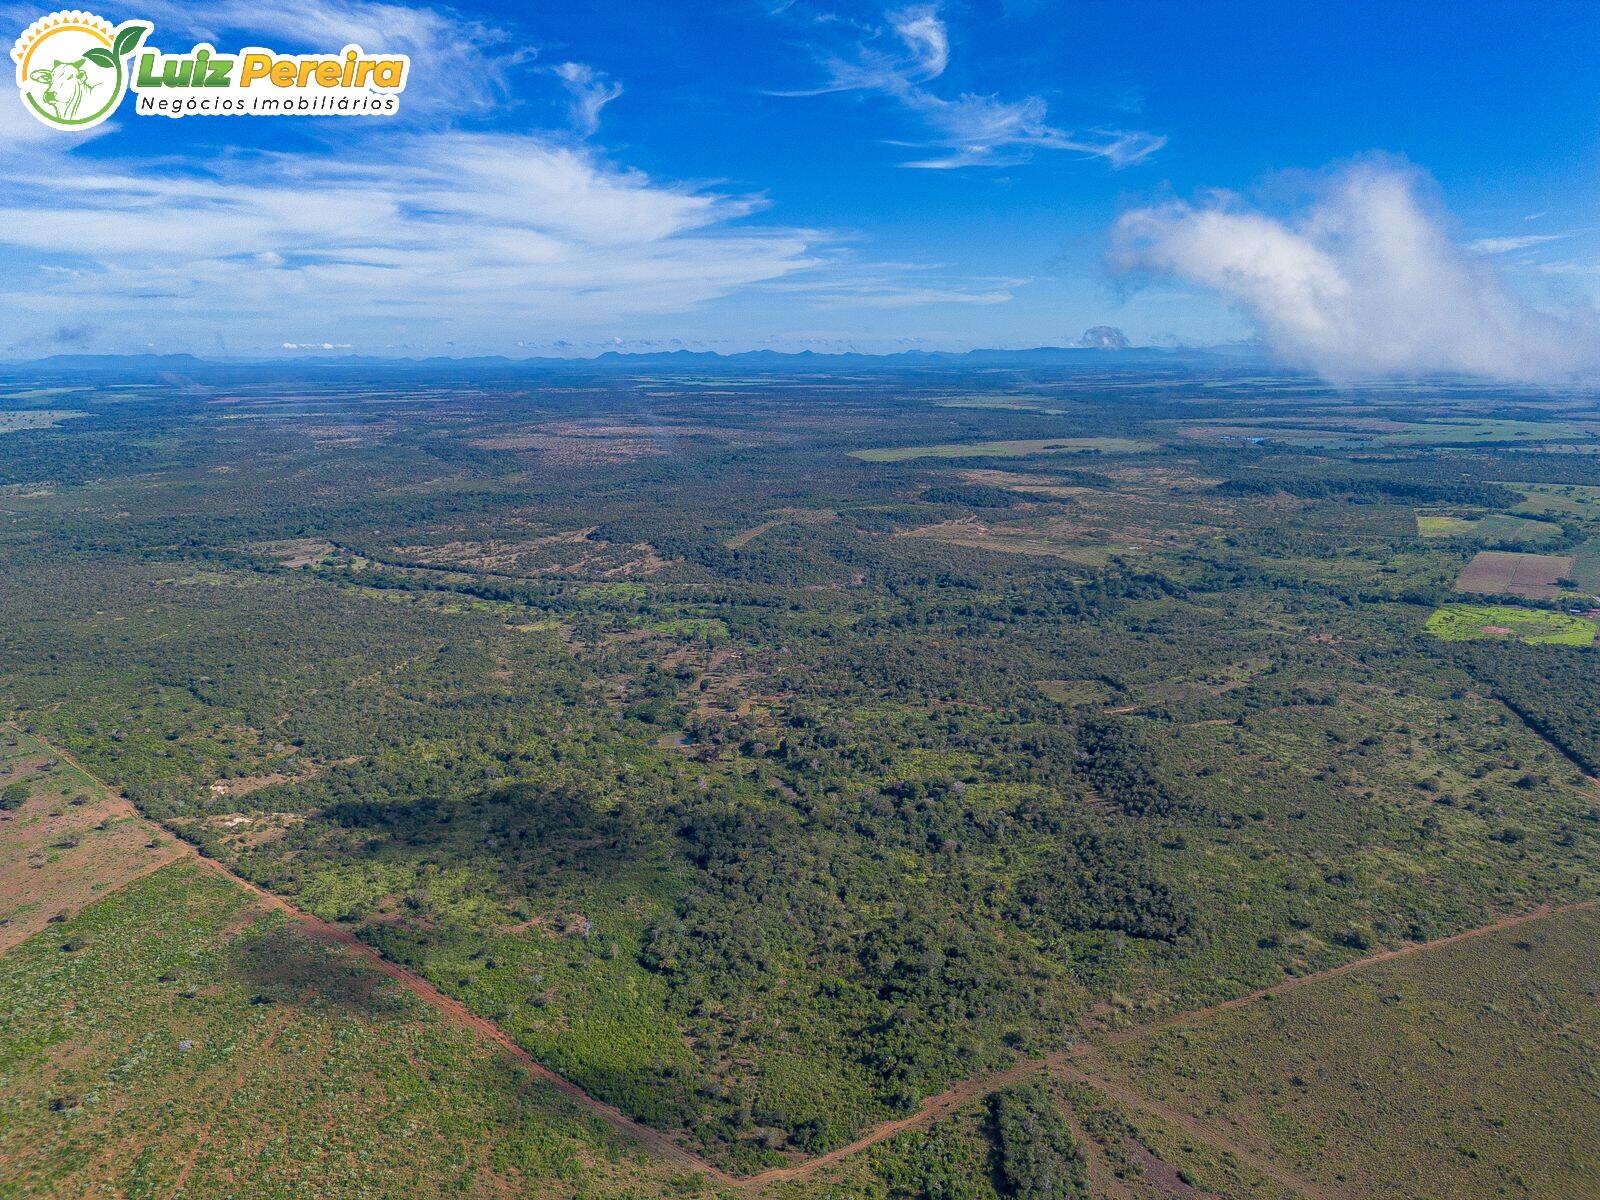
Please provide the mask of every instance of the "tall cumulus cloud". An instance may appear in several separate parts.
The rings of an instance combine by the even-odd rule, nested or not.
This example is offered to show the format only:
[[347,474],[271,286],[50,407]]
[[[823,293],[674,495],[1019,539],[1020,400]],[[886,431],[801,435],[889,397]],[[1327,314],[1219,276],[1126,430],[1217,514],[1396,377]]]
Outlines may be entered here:
[[1346,165],[1324,176],[1301,211],[1289,216],[1274,215],[1228,194],[1216,194],[1196,203],[1178,201],[1128,210],[1112,228],[1112,261],[1119,269],[1177,278],[1214,291],[1252,318],[1264,339],[1281,358],[1333,378],[1456,373],[1509,382],[1548,383],[1593,376],[1600,365],[1600,331],[1592,314],[1544,312],[1514,293],[1488,261],[1451,239],[1449,218],[1432,199],[1427,177],[1406,164],[1370,159]]

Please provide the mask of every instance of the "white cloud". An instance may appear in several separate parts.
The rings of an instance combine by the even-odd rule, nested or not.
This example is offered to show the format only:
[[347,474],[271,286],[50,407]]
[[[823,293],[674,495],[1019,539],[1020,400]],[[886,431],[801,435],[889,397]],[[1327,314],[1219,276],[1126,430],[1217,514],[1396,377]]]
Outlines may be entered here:
[[1171,275],[1214,290],[1253,318],[1267,341],[1283,358],[1335,378],[1435,372],[1462,373],[1509,381],[1548,381],[1588,373],[1600,359],[1595,322],[1585,315],[1554,316],[1534,308],[1509,290],[1488,263],[1451,241],[1445,216],[1423,198],[1424,180],[1414,169],[1372,160],[1345,166],[1325,179],[1303,211],[1285,220],[1222,194],[1196,204],[1178,202],[1128,211],[1113,228],[1113,258],[1120,267]]
[[22,103],[12,96],[0,97],[0,174],[4,170],[9,159],[39,150],[56,150],[86,144],[116,131],[117,125],[110,121],[85,131],[67,131],[44,124],[29,114]]
[[921,78],[931,79],[943,74],[948,64],[950,51],[948,32],[934,5],[925,5],[903,9],[889,14],[890,24],[914,58]]
[[1166,143],[1166,137],[1135,131],[1106,130],[1084,133],[1061,131],[1046,123],[1047,106],[1039,96],[1008,104],[991,96],[964,95],[947,101],[920,91],[905,102],[924,115],[929,124],[943,136],[935,143],[947,151],[933,157],[902,164],[913,168],[934,169],[1008,165],[1022,160],[1032,149],[1056,149],[1104,159],[1117,168],[1135,164],[1159,150]]
[[606,78],[587,65],[575,62],[565,62],[552,67],[552,72],[563,81],[570,95],[570,113],[574,127],[584,136],[590,136],[599,130],[601,110],[624,92],[621,84]]
[[177,171],[170,163],[92,161],[52,145],[15,155],[0,179],[0,245],[37,262],[29,289],[12,292],[12,308],[57,319],[64,310],[144,326],[195,320],[272,330],[311,307],[345,341],[353,331],[382,327],[389,336],[416,322],[424,333],[452,323],[481,332],[514,330],[536,320],[568,322],[678,311],[816,265],[806,233],[738,224],[762,206],[757,199],[668,184],[609,164],[592,152],[529,135],[437,131],[379,136],[340,153],[232,155],[207,171]]
[[889,11],[884,28],[872,29],[846,47],[821,57],[829,79],[819,87],[781,94],[793,96],[810,96],[849,91],[871,91],[890,96],[925,123],[929,136],[921,141],[896,143],[937,150],[933,155],[903,163],[907,167],[933,169],[1012,165],[1026,160],[1038,150],[1059,150],[1105,160],[1117,169],[1145,160],[1166,144],[1166,136],[1118,129],[1064,130],[1049,123],[1048,102],[1036,95],[1009,102],[991,94],[964,92],[950,98],[926,86],[944,74],[950,62],[950,34],[935,5],[922,5]]
[[[1021,281],[953,276],[925,265],[861,263],[830,234],[761,221],[765,198],[644,174],[563,133],[485,131],[473,110],[505,85],[503,60],[514,38],[444,11],[351,0],[288,0],[272,7],[222,0],[204,6],[154,0],[144,8],[170,48],[207,37],[226,47],[254,41],[291,50],[354,42],[413,54],[415,88],[422,63],[483,66],[484,74],[457,95],[435,84],[425,112],[400,121],[297,121],[302,147],[293,153],[210,146],[244,127],[224,118],[154,122],[133,142],[108,123],[91,135],[67,136],[31,121],[19,105],[0,105],[0,271],[27,284],[9,290],[0,311],[12,351],[57,336],[65,321],[93,324],[108,351],[147,344],[204,349],[219,328],[237,348],[503,347],[531,339],[583,338],[668,315],[680,324],[692,310],[725,299],[780,291],[826,309],[1001,304]],[[581,63],[552,69],[574,92],[573,125],[588,132],[618,87]],[[942,25],[930,8],[901,14],[922,72],[943,67]],[[184,151],[190,131],[203,134],[205,155]],[[166,141],[177,153],[144,149]],[[152,119],[126,116],[121,128]]]
[[[353,0],[291,0],[271,6],[228,0],[201,6],[154,0],[144,7],[171,42],[207,37],[234,46],[251,37],[289,49],[349,42],[414,54],[413,86],[426,75],[420,63],[485,68],[451,95],[438,87],[424,121],[304,121],[305,132],[327,140],[291,154],[243,150],[163,157],[121,151],[118,137],[97,140],[93,149],[31,121],[17,105],[0,105],[0,268],[29,286],[11,289],[0,311],[14,341],[59,327],[63,313],[183,344],[197,328],[227,327],[241,344],[301,344],[304,314],[313,312],[329,345],[382,345],[412,339],[510,340],[532,329],[565,329],[678,312],[818,266],[817,234],[755,223],[763,198],[662,180],[618,164],[562,135],[465,130],[455,122],[504,82],[496,73],[505,35],[443,11]],[[580,68],[562,77],[591,90],[577,115],[595,119],[616,86]],[[185,132],[201,121],[208,135],[230,132],[229,118],[194,118],[155,129]]]
[[1571,235],[1563,234],[1547,234],[1480,238],[1470,243],[1470,249],[1479,254],[1492,255],[1511,253],[1554,241],[1561,240]]

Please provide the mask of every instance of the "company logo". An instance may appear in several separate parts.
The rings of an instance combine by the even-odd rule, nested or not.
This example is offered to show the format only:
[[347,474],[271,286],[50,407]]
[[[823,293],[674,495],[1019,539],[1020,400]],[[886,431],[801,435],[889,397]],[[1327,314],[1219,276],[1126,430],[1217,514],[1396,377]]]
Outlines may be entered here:
[[59,11],[34,22],[13,45],[12,56],[17,64],[17,82],[27,109],[44,124],[65,129],[86,129],[100,124],[116,109],[128,89],[129,77],[126,61],[152,27],[147,23],[128,22],[118,27],[93,14],[77,10]]
[[206,42],[171,55],[145,43],[154,26],[135,20],[115,27],[99,16],[78,10],[62,10],[34,22],[15,43],[12,52],[24,105],[43,123],[61,129],[87,129],[109,118],[130,90],[135,94],[135,114],[180,117],[198,115],[393,115],[410,74],[408,55],[370,55],[357,45],[346,45],[336,54],[288,55],[257,46],[223,54]]

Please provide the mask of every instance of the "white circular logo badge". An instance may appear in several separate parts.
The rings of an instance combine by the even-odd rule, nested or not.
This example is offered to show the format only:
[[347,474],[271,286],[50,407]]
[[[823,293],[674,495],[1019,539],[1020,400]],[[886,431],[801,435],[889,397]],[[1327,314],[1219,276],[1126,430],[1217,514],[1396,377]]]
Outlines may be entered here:
[[45,125],[68,130],[88,129],[102,122],[116,109],[128,89],[129,73],[126,61],[150,30],[148,23],[128,22],[116,28],[99,16],[79,10],[62,10],[36,20],[13,45],[12,56],[17,65],[17,81],[25,107]]

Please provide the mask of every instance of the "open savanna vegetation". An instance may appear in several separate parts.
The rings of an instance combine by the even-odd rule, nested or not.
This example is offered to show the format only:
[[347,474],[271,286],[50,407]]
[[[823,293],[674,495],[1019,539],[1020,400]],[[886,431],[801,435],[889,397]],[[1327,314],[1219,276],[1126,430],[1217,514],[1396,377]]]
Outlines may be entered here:
[[1585,520],[1600,518],[1600,485],[1566,484],[1534,484],[1511,484],[1524,492],[1524,500],[1512,510],[1513,514],[1553,520],[1574,517]]
[[27,430],[49,428],[70,420],[86,416],[83,412],[61,409],[38,408],[34,409],[0,410],[0,435]]
[[1480,445],[1511,446],[1529,443],[1557,443],[1594,439],[1597,431],[1593,424],[1556,419],[1535,419],[1451,418],[1412,423],[1401,429],[1382,433],[1377,439],[1380,443],[1395,446],[1413,446],[1418,445],[1448,447]]
[[[417,367],[407,377],[56,381],[33,401],[87,414],[0,438],[0,773],[0,968],[11,972],[4,1166],[26,1193],[297,1194],[318,1160],[340,1181],[369,1169],[375,1194],[912,1196],[1293,1196],[1309,1177],[1185,1103],[1153,1108],[1070,1049],[1539,906],[1588,900],[1600,880],[1600,680],[1584,596],[1526,594],[1557,559],[1580,580],[1600,522],[1580,501],[1597,459],[1516,431],[1571,418],[1542,396],[1456,387],[1335,393],[1294,377],[1059,371],[703,378],[582,366],[503,383]],[[1455,441],[1357,446],[1188,437],[1190,425],[1241,424],[1380,437],[1441,423]],[[1505,579],[1467,604],[1454,586],[1477,552],[1520,557]],[[334,983],[263,983],[260,945],[334,973]],[[369,1098],[317,1079],[314,1062],[338,1038]],[[1418,515],[1474,521],[1471,536],[1419,537]],[[237,1116],[201,1138],[203,1106]]]
[[1600,1007],[1596,1003],[1600,916],[1589,906],[1338,976],[1227,1011],[1095,1049],[1082,1057],[1084,1070],[1132,1090],[1136,1099],[1182,1109],[1220,1144],[1232,1144],[1282,1164],[1328,1196],[1454,1200],[1491,1196],[1565,1198],[1600,1193],[1600,1154],[1591,1135],[1600,1071]]

